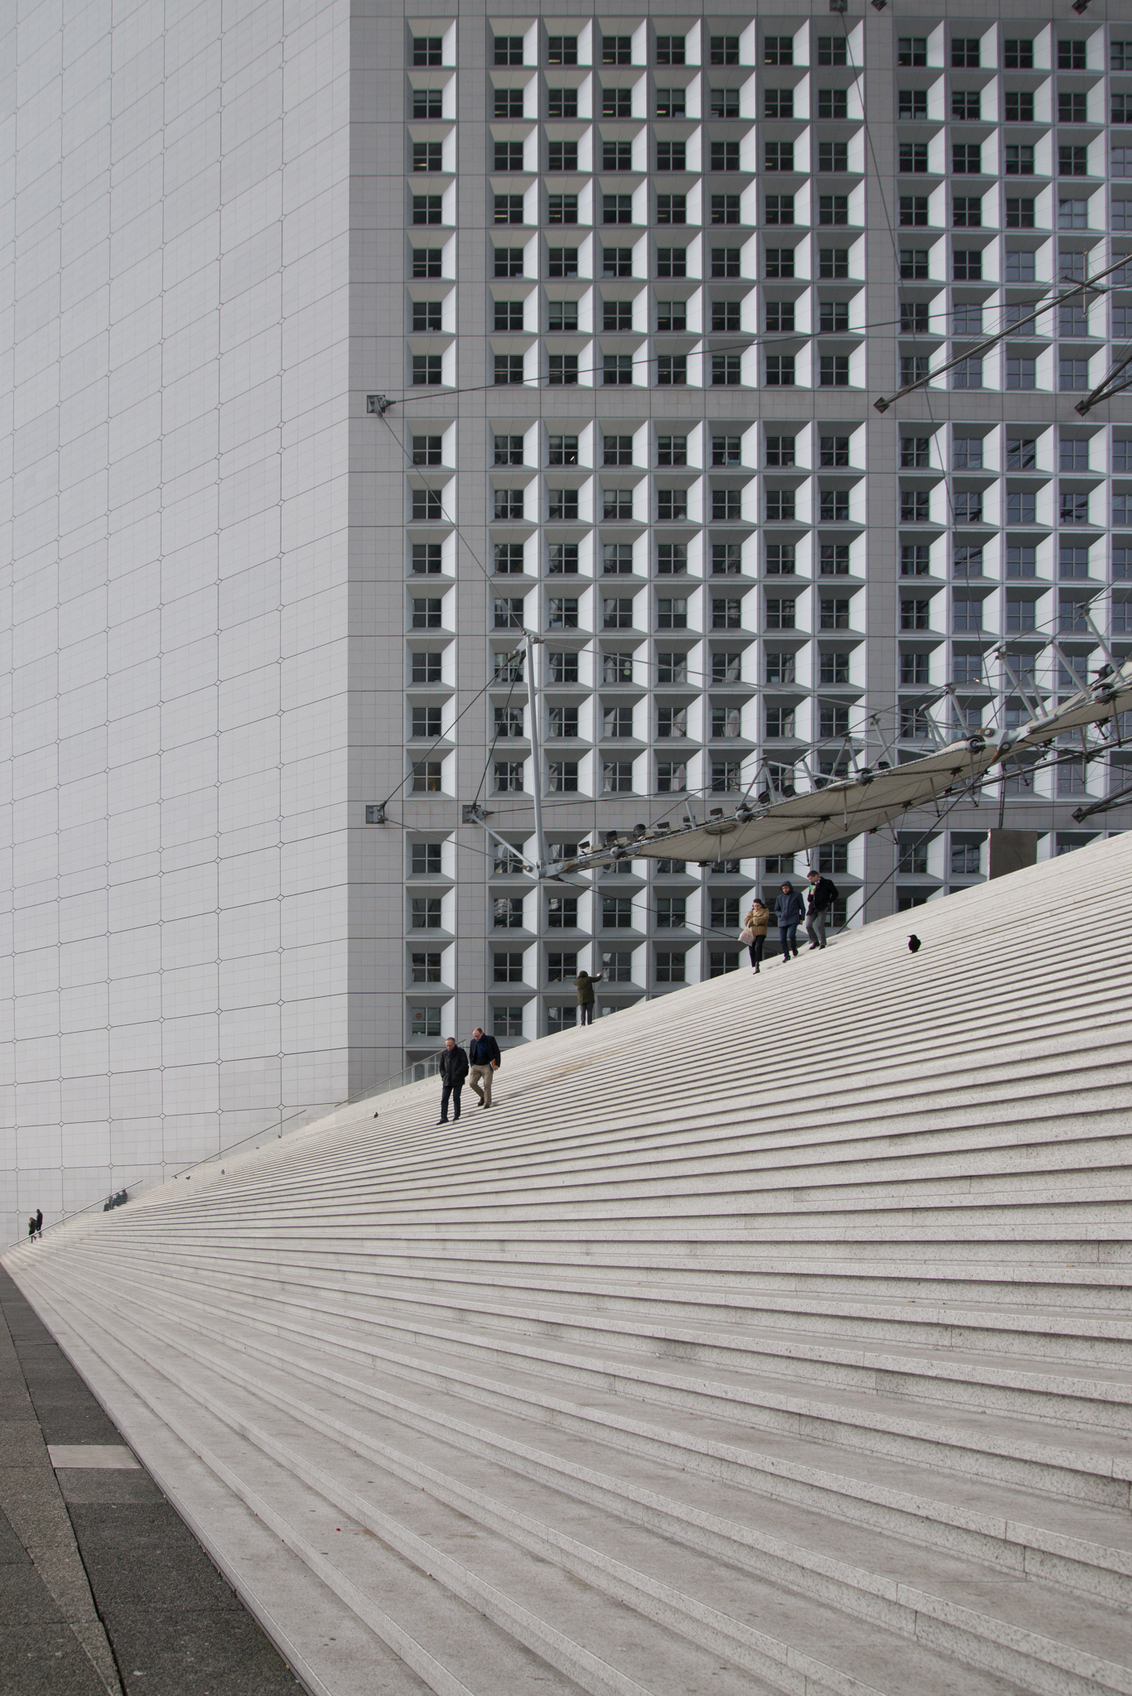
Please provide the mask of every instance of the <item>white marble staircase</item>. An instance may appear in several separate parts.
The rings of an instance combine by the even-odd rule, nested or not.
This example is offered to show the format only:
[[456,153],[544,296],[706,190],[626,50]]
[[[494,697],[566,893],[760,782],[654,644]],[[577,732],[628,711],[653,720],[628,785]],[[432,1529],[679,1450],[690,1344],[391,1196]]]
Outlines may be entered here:
[[907,919],[881,921],[794,965],[719,979],[508,1054],[493,1109],[436,1129],[436,1083],[413,1087],[11,1251],[4,1263],[314,1693],[458,1696],[753,1696],[765,1691],[852,1696],[1132,1695],[1132,1183],[1132,837],[1109,842],[915,911],[922,951],[906,953]]

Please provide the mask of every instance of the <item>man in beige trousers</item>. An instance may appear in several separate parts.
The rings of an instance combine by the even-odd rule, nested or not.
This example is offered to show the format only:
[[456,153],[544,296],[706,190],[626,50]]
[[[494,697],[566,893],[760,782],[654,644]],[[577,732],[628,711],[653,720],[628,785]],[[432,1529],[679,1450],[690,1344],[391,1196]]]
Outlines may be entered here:
[[469,1047],[470,1068],[468,1078],[470,1087],[479,1096],[481,1107],[490,1108],[492,1104],[492,1074],[500,1065],[501,1055],[496,1038],[485,1036],[482,1027],[475,1027]]

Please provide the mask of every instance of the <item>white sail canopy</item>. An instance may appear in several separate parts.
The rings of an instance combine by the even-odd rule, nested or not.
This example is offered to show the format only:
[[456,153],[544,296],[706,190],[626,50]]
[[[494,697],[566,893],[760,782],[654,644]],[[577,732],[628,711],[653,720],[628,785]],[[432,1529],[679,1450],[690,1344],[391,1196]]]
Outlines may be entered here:
[[879,761],[876,767],[776,801],[741,804],[676,828],[652,827],[632,836],[620,835],[564,864],[563,870],[580,869],[616,858],[676,858],[701,862],[794,854],[868,832],[890,823],[911,809],[926,807],[983,778],[1000,760],[1046,745],[1061,735],[1110,721],[1132,708],[1132,663],[1130,659],[1120,670],[1079,691],[1050,712],[1032,719],[1007,741],[974,735],[923,757],[894,767]]
[[1042,745],[1062,734],[1104,722],[1132,709],[1132,659],[1117,672],[1079,691],[1048,713],[1035,718],[1023,726],[1002,750],[1004,756]]
[[878,828],[911,808],[925,805],[982,775],[998,756],[998,745],[976,736],[904,765],[878,768],[759,807],[740,806],[730,815],[661,832],[647,832],[628,845],[611,844],[579,858],[578,866],[630,853],[636,858],[676,857],[695,861],[787,855]]

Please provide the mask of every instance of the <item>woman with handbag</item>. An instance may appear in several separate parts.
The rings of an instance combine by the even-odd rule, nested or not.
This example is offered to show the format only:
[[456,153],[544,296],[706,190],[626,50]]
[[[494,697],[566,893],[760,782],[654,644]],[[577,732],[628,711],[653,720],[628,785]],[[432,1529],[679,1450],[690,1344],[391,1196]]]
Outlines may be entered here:
[[740,942],[748,946],[751,964],[755,973],[759,972],[771,915],[768,907],[756,896],[746,917],[744,930],[740,934]]

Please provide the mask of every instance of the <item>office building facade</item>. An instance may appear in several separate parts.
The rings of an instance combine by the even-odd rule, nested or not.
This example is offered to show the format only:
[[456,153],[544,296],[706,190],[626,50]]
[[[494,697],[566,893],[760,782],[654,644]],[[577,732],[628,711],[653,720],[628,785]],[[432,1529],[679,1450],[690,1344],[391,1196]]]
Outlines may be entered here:
[[[1018,723],[1132,643],[1132,413],[1120,392],[1092,403],[1132,336],[1132,238],[1132,28],[1064,6],[926,12],[639,8],[558,17],[467,6],[425,14],[358,4],[63,8],[20,4],[8,36],[7,322],[11,669],[5,1211],[66,1209],[351,1096],[481,1022],[508,1044],[572,1023],[575,970],[601,971],[603,1011],[733,968],[748,897],[805,865],[626,860],[607,872],[537,885],[526,873],[539,785],[550,852],[565,861],[581,842],[840,774],[853,762],[914,757],[936,737]],[[1119,749],[1094,760],[1080,747],[948,811],[819,854],[854,923],[988,875],[988,833],[1000,820],[1037,833],[1046,854],[1128,821],[1121,811],[1072,816],[1124,785]],[[534,680],[521,654],[525,629],[538,635]],[[882,413],[874,403],[942,370]]]

